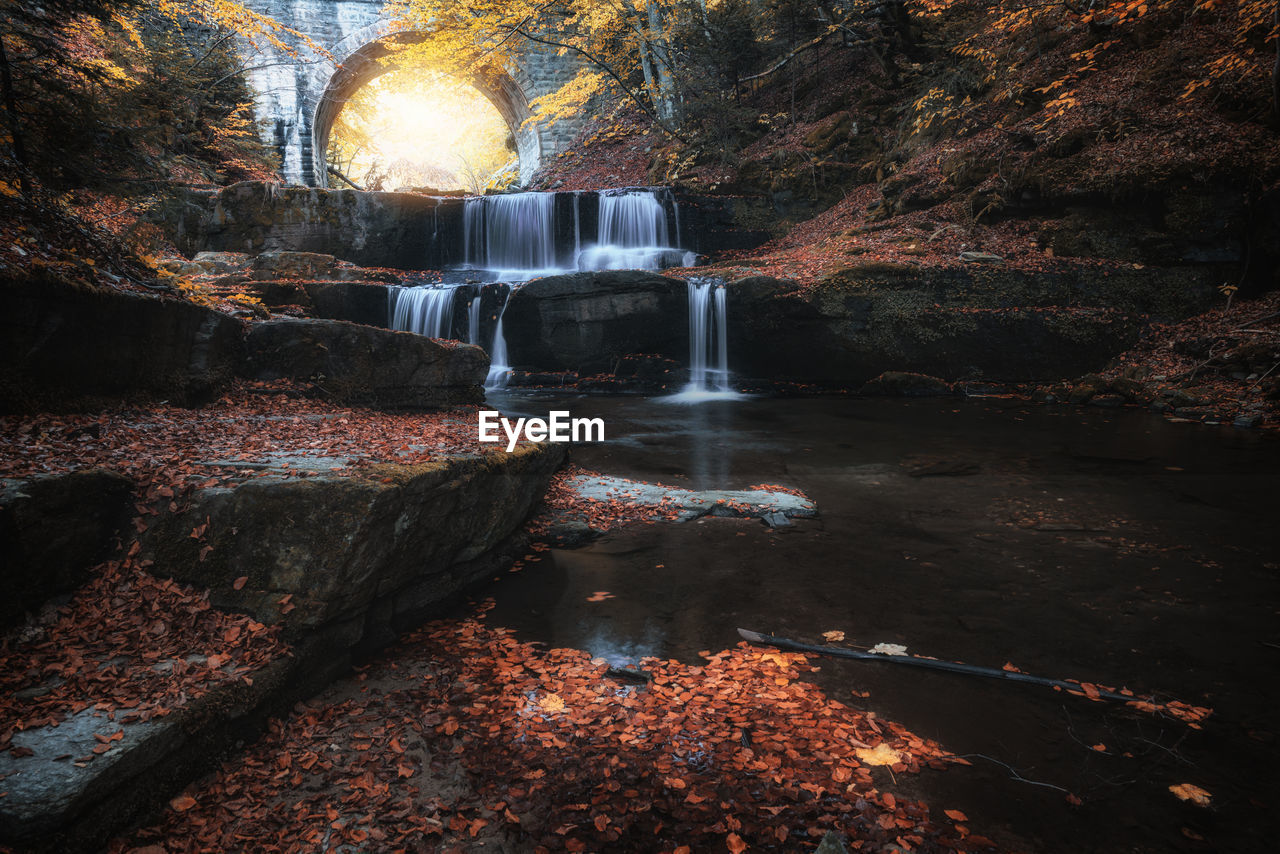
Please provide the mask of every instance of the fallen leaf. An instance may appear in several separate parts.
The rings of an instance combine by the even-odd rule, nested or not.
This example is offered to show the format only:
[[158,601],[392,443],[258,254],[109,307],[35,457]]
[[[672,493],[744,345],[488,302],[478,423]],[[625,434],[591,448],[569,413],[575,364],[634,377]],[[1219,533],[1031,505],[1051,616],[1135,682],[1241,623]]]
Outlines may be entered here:
[[859,760],[867,765],[876,766],[894,765],[902,761],[902,756],[887,744],[883,742],[872,749],[860,748],[856,749],[855,753]]
[[829,643],[834,643],[843,641],[845,638],[845,634],[843,631],[835,630],[823,632],[822,637]]
[[172,799],[169,804],[172,809],[177,812],[184,812],[197,805],[197,801],[189,795],[183,794]]
[[1207,807],[1211,804],[1211,796],[1209,792],[1193,784],[1183,783],[1169,786],[1169,791],[1182,801],[1188,801],[1198,806]]
[[907,646],[899,644],[879,643],[870,649],[871,652],[885,655],[900,656],[906,655]]
[[967,816],[963,811],[952,809],[948,809],[943,812],[950,820],[957,822],[965,822],[969,820]]

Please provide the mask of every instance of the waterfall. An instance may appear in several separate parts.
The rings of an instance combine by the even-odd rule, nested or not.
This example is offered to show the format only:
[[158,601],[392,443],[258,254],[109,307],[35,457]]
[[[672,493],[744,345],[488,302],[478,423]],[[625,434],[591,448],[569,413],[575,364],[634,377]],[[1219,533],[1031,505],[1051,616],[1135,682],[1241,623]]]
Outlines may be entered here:
[[531,192],[466,198],[464,210],[465,263],[469,268],[494,271],[497,280],[505,281],[526,279],[555,269],[555,194]]
[[495,329],[493,342],[490,354],[490,369],[485,381],[485,389],[498,389],[506,387],[510,377],[511,368],[508,364],[509,359],[503,328],[503,321],[506,309],[513,291],[508,291],[507,296],[499,313]]
[[602,193],[599,200],[598,242],[602,245],[625,247],[666,247],[670,246],[665,208],[654,191],[629,190],[621,193]]
[[672,266],[684,266],[692,255],[672,245],[666,207],[658,191],[647,190],[600,191],[597,237],[597,244],[576,254],[578,270],[648,269],[654,270]]
[[434,338],[449,338],[451,332],[454,289],[445,287],[411,287],[393,286],[390,290],[390,329],[408,331]]
[[666,399],[676,402],[692,402],[709,399],[733,399],[742,396],[731,389],[728,365],[727,319],[727,295],[722,278],[696,277],[688,280],[690,362],[690,381],[680,393]]
[[481,297],[478,295],[470,301],[468,309],[468,343],[475,344],[479,344],[479,337],[480,309]]
[[574,218],[574,255],[575,263],[581,252],[581,227],[580,206],[581,196],[580,192],[574,192],[573,198]]

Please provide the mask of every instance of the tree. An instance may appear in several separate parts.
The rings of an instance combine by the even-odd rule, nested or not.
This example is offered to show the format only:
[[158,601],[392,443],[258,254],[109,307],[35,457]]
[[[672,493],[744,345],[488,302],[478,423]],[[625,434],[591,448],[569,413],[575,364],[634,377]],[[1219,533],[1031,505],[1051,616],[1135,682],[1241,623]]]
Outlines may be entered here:
[[237,38],[283,48],[286,35],[301,38],[274,21],[231,0],[39,0],[0,0],[0,106],[3,110],[5,138],[0,142],[25,194],[36,180],[61,189],[111,184],[117,189],[162,183],[175,173],[196,180],[232,179],[256,170],[267,154],[258,141],[247,90],[234,49]]

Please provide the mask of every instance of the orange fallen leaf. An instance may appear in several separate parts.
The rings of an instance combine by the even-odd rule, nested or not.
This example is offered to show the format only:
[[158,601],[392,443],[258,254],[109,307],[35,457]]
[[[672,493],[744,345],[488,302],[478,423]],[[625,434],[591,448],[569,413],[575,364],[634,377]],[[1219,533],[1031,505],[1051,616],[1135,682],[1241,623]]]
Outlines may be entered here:
[[822,637],[829,643],[842,642],[845,638],[845,634],[843,631],[835,630],[823,632]]
[[197,805],[197,801],[189,795],[183,794],[172,799],[169,804],[172,809],[178,812],[184,812]]
[[967,816],[963,811],[952,809],[948,809],[943,812],[950,820],[957,822],[965,822],[969,820]]
[[1169,791],[1181,800],[1190,802],[1200,807],[1208,807],[1211,802],[1211,796],[1209,792],[1193,784],[1183,783],[1169,786]]
[[233,589],[237,590],[241,590],[246,584],[248,580],[248,576],[241,576],[234,580],[232,585]]
[[731,854],[740,854],[748,849],[748,845],[735,833],[729,833],[726,838],[726,845]]

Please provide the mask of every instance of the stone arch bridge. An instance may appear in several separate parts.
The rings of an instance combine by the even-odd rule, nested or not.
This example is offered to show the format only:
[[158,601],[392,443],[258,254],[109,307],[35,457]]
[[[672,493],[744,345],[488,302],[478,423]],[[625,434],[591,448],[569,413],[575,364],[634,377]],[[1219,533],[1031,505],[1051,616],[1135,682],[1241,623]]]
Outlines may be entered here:
[[[383,0],[247,0],[246,5],[301,33],[329,52],[329,58],[298,44],[296,58],[265,45],[257,51],[246,45],[243,58],[249,83],[255,94],[257,115],[265,124],[264,133],[281,157],[283,179],[289,183],[327,187],[325,155],[330,130],[346,98],[388,68],[378,61],[396,44],[422,39],[421,34],[396,24],[384,10]],[[556,55],[555,50],[528,43],[508,68],[496,65],[475,69],[469,81],[495,105],[513,134],[520,161],[520,180],[526,182],[547,156],[563,148],[581,128],[582,119],[562,119],[550,128],[528,123],[531,100],[555,90],[574,76],[580,66],[575,58]]]

